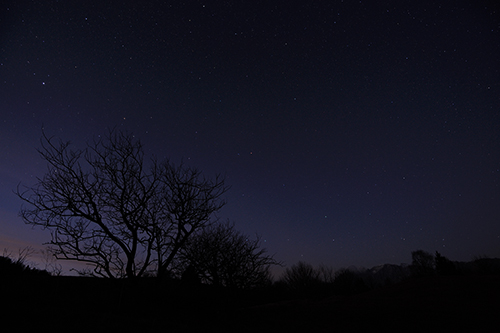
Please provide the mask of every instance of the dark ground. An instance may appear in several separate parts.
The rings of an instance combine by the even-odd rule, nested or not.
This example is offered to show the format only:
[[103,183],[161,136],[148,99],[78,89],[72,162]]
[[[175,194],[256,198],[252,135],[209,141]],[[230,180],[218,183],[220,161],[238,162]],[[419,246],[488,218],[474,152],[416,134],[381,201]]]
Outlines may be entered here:
[[462,275],[458,276],[437,276],[409,279],[400,283],[356,295],[306,298],[291,300],[274,289],[249,293],[233,292],[201,286],[192,288],[175,283],[162,283],[154,279],[133,282],[71,277],[23,277],[3,279],[0,287],[1,299],[0,314],[4,328],[14,331],[40,330],[82,332],[92,331],[191,332],[205,331],[226,332],[357,332],[368,330],[396,332],[445,332],[466,331],[497,332],[500,321],[500,275]]

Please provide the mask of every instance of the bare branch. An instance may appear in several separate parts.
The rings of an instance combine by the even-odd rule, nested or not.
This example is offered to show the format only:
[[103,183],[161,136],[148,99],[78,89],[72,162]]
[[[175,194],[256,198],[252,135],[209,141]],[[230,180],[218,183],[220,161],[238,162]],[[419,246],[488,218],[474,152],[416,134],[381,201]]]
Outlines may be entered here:
[[235,288],[250,288],[265,285],[271,280],[269,268],[273,265],[282,265],[267,254],[265,249],[260,248],[260,242],[259,237],[253,240],[235,230],[233,224],[226,223],[224,224],[217,224],[205,229],[191,238],[181,252],[180,260],[187,266],[193,267],[205,283]]
[[63,260],[73,260],[87,263],[93,267],[91,275],[111,277],[137,277],[155,266],[159,274],[167,269],[188,237],[196,231],[210,224],[216,212],[225,206],[221,196],[227,189],[221,176],[212,180],[204,178],[198,170],[182,166],[176,167],[168,162],[160,163],[155,159],[145,160],[142,144],[131,134],[111,130],[107,137],[96,139],[83,150],[72,149],[70,142],[58,141],[42,132],[40,155],[48,164],[48,172],[32,187],[18,188],[16,193],[26,205],[21,208],[20,215],[26,223],[51,230],[51,244],[56,258]]

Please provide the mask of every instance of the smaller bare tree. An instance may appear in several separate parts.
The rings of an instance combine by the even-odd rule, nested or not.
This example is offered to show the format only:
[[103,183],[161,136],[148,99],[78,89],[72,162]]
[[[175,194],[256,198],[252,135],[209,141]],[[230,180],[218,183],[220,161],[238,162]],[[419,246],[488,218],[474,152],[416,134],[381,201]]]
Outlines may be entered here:
[[165,276],[172,265],[179,251],[184,245],[191,235],[215,223],[217,219],[213,220],[214,214],[220,210],[226,203],[221,197],[229,189],[224,183],[224,178],[218,175],[212,179],[205,178],[199,170],[181,165],[177,167],[169,163],[163,165],[157,200],[148,212],[148,229],[152,231],[153,249],[157,258],[158,276]]
[[421,250],[411,251],[412,259],[412,263],[410,267],[413,276],[422,276],[431,275],[435,273],[434,262],[434,256],[426,251]]
[[273,265],[282,265],[271,256],[266,254],[266,249],[260,248],[260,241],[258,237],[253,240],[236,230],[233,225],[228,222],[224,224],[215,224],[190,238],[180,253],[180,261],[186,266],[193,267],[199,275],[202,282],[214,285],[235,288],[251,288],[265,285],[271,282],[270,268]]
[[289,289],[294,290],[303,290],[311,288],[316,286],[322,283],[321,276],[321,272],[313,267],[313,266],[305,262],[299,261],[298,263],[286,269],[281,278],[281,280]]

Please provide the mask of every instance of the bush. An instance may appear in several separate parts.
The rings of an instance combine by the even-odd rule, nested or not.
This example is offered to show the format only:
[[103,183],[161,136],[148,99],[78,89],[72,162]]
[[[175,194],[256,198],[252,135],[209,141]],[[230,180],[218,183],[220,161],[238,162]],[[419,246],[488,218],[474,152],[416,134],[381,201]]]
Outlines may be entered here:
[[0,277],[9,277],[25,275],[34,276],[51,276],[46,270],[41,270],[34,268],[32,268],[26,265],[20,260],[12,260],[11,258],[4,256],[0,256]]
[[454,263],[447,258],[443,256],[437,251],[436,250],[435,259],[435,269],[437,273],[437,274],[444,275],[452,275],[457,274],[457,270]]
[[412,275],[418,277],[431,275],[435,273],[434,264],[434,256],[431,254],[422,250],[417,250],[412,252],[412,263],[410,268]]
[[333,283],[333,289],[335,294],[342,295],[347,295],[354,294],[366,291],[369,289],[364,282],[362,278],[355,273],[347,269],[342,269],[336,273],[335,279]]
[[318,286],[322,282],[320,278],[320,272],[311,265],[304,262],[300,261],[291,267],[286,269],[282,276],[281,281],[286,285],[288,289],[293,290],[299,291],[309,289]]
[[260,247],[260,242],[258,238],[253,240],[235,229],[233,224],[216,224],[205,229],[201,232],[192,236],[180,253],[179,258],[180,268],[183,272],[184,281],[188,280],[192,282],[199,279],[203,283],[230,288],[245,289],[267,286],[271,283],[270,266],[275,265],[281,265],[271,256],[266,254],[266,250]]

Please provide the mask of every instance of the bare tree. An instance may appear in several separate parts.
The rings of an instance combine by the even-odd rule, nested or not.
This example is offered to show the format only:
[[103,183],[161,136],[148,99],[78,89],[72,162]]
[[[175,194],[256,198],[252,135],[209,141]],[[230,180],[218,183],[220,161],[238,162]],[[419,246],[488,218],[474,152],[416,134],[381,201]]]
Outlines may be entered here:
[[293,290],[304,290],[309,288],[314,287],[322,283],[321,276],[321,272],[313,267],[313,266],[305,262],[299,261],[299,262],[286,269],[281,278],[281,281],[289,288]]
[[36,185],[21,192],[18,186],[17,195],[28,204],[29,208],[22,206],[20,214],[25,222],[51,231],[51,243],[56,259],[73,260],[87,263],[93,267],[91,275],[105,277],[135,277],[143,275],[146,270],[155,270],[159,273],[166,268],[182,244],[191,233],[209,223],[211,216],[225,204],[220,198],[226,190],[220,177],[215,183],[200,179],[200,172],[182,167],[175,167],[169,162],[160,163],[155,159],[145,160],[142,143],[129,133],[111,131],[106,138],[96,140],[84,150],[71,150],[69,142],[56,141],[43,134],[39,153],[48,164],[48,172]]
[[436,250],[434,260],[434,264],[436,272],[437,273],[441,275],[452,275],[457,273],[457,271],[454,263],[450,260],[444,256],[443,256],[437,251]]
[[434,264],[434,256],[426,251],[421,250],[411,251],[412,259],[412,263],[410,267],[411,272],[415,276],[422,276],[431,275],[435,273]]
[[203,282],[219,286],[224,286],[234,288],[251,288],[265,285],[271,281],[270,270],[270,265],[281,265],[271,256],[266,254],[266,250],[261,248],[259,238],[253,240],[236,230],[234,224],[227,223],[223,224],[217,224],[205,229],[190,239],[180,253],[181,260],[185,266],[195,269]]
[[213,215],[225,205],[225,201],[219,199],[227,189],[222,178],[217,175],[214,180],[203,177],[199,170],[181,166],[177,167],[169,164],[165,168],[162,176],[158,200],[156,204],[150,212],[149,219],[153,232],[154,248],[157,258],[159,276],[165,275],[172,264],[176,255],[192,234],[211,225]]

